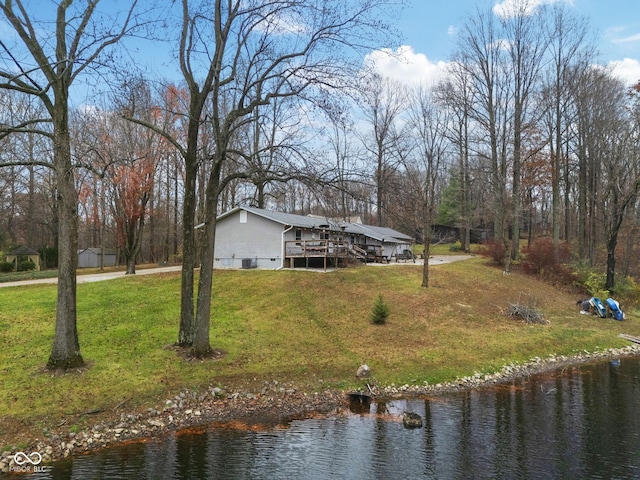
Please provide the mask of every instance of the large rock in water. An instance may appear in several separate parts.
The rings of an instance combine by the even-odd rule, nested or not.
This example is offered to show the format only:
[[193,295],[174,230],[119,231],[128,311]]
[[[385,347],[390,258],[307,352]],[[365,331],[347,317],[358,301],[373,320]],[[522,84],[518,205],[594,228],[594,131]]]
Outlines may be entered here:
[[418,414],[413,412],[403,412],[403,424],[405,428],[421,428],[423,425],[422,421],[422,417]]

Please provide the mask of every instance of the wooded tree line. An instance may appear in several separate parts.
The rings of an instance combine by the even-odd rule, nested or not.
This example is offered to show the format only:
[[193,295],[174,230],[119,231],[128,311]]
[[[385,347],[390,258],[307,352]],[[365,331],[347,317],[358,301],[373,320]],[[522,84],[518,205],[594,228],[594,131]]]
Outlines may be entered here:
[[[415,236],[428,253],[433,223],[459,227],[462,249],[468,249],[474,231],[498,240],[505,249],[505,271],[520,256],[520,240],[551,236],[558,253],[562,242],[570,242],[578,259],[607,273],[607,288],[614,289],[617,276],[636,275],[638,225],[640,89],[626,85],[597,65],[588,23],[560,5],[532,8],[527,1],[500,15],[479,8],[468,14],[447,72],[439,84],[406,85],[381,76],[364,59],[366,53],[392,45],[395,36],[388,22],[399,2],[376,0],[339,1],[281,0],[182,0],[159,12],[152,3],[133,2],[129,12],[101,11],[98,0],[57,2],[55,12],[38,12],[19,1],[1,1],[0,10],[15,32],[12,45],[0,41],[0,103],[0,250],[19,245],[58,248],[59,287],[54,347],[48,363],[51,368],[68,368],[82,363],[75,324],[75,273],[78,247],[117,248],[130,274],[139,262],[179,261],[183,264],[179,342],[197,356],[208,356],[216,216],[240,203],[301,214],[313,213],[347,219],[358,215],[365,223],[385,225]],[[156,38],[173,51],[172,78],[162,78],[122,62],[122,54],[134,55],[127,38]],[[94,92],[90,107],[73,101],[71,86],[81,84]],[[424,267],[423,286],[428,286],[428,266]]]

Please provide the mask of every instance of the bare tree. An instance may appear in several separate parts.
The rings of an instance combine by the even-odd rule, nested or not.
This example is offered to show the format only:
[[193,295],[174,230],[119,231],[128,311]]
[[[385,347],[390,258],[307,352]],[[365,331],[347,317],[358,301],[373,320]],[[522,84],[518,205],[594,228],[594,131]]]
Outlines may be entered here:
[[[513,124],[512,179],[512,209],[511,216],[512,236],[511,259],[519,259],[520,230],[522,213],[522,197],[521,193],[523,154],[523,138],[540,116],[539,112],[534,113],[534,96],[539,86],[539,75],[543,65],[543,58],[547,41],[543,33],[541,20],[543,20],[542,7],[533,5],[530,0],[523,0],[514,4],[502,17],[502,25],[505,36],[509,60],[506,73],[511,82],[513,111],[511,115]],[[508,265],[505,270],[509,270]]]
[[561,236],[562,188],[562,178],[564,181],[565,228],[563,234],[565,240],[569,239],[570,217],[568,213],[569,205],[568,160],[567,147],[569,143],[569,107],[570,97],[569,90],[571,73],[577,64],[584,64],[581,60],[592,57],[593,51],[586,42],[588,30],[585,21],[572,16],[565,6],[557,4],[549,10],[550,19],[547,23],[545,37],[550,39],[547,49],[547,55],[550,60],[546,70],[546,75],[543,100],[547,103],[545,120],[551,163],[552,195],[552,234],[554,245],[554,252],[557,258]]
[[436,87],[435,94],[441,107],[450,110],[450,122],[445,131],[450,141],[457,149],[458,162],[456,174],[458,178],[452,180],[458,185],[457,198],[457,208],[456,223],[460,228],[460,238],[462,249],[466,252],[470,252],[471,208],[470,133],[472,92],[470,79],[462,66],[454,62],[450,65],[448,78]]
[[637,201],[640,191],[640,126],[638,114],[639,106],[638,100],[631,97],[636,103],[629,105],[629,97],[621,80],[602,76],[606,96],[599,98],[607,101],[601,110],[605,112],[606,118],[602,118],[599,128],[607,132],[607,142],[603,144],[602,161],[604,187],[602,208],[607,256],[605,289],[612,293],[615,289],[616,259],[616,249],[625,218]]
[[351,187],[360,177],[358,173],[357,163],[361,156],[356,147],[350,140],[354,135],[353,130],[353,123],[348,114],[343,108],[326,111],[330,121],[326,136],[330,149],[327,155],[331,157],[335,166],[335,179],[332,185],[336,198],[332,215],[347,221],[356,210],[351,200],[356,192],[352,191]]
[[598,245],[602,240],[601,219],[602,212],[600,208],[604,191],[601,187],[602,183],[602,168],[604,152],[608,150],[610,127],[609,123],[613,118],[610,91],[607,87],[608,80],[605,72],[592,68],[581,68],[577,67],[571,76],[570,90],[574,117],[571,124],[573,140],[572,148],[577,158],[577,204],[578,216],[577,241],[579,258],[586,259],[593,265],[595,261]]
[[401,129],[398,125],[399,118],[407,106],[407,93],[403,85],[391,79],[376,74],[372,74],[366,78],[362,87],[362,102],[365,116],[372,129],[371,140],[364,139],[363,142],[374,161],[375,173],[377,224],[382,227],[385,223],[388,192],[391,188],[390,183],[399,163],[398,151],[400,143]]
[[463,26],[454,60],[460,67],[463,78],[468,79],[471,97],[469,117],[473,122],[473,135],[476,155],[487,160],[490,174],[489,190],[492,196],[493,208],[493,228],[495,237],[503,241],[507,253],[505,257],[505,270],[510,269],[510,247],[508,225],[508,215],[509,199],[507,193],[508,159],[511,122],[508,111],[510,98],[509,81],[505,75],[506,71],[503,44],[499,25],[492,13],[478,9]]
[[[226,165],[244,154],[233,150],[234,140],[239,130],[254,120],[256,109],[278,98],[297,96],[313,88],[323,89],[348,82],[354,72],[347,61],[346,50],[358,50],[365,45],[372,48],[370,32],[384,33],[378,15],[385,2],[378,0],[337,1],[325,2],[320,9],[314,0],[278,0],[262,1],[218,0],[200,3],[182,0],[182,28],[178,53],[181,71],[189,92],[188,123],[186,145],[180,144],[156,126],[149,125],[173,141],[185,160],[185,193],[183,213],[183,237],[184,245],[181,316],[178,344],[191,347],[192,354],[201,358],[211,352],[209,334],[216,220],[220,196],[227,184],[238,178],[249,178],[250,171],[224,173]],[[205,199],[201,218],[203,250],[195,313],[194,308],[194,292],[196,187],[198,167],[203,162],[207,164],[208,177],[204,185]],[[215,147],[206,158],[199,157],[200,135],[205,126]]]
[[56,323],[53,346],[47,365],[50,369],[66,369],[82,365],[76,322],[76,287],[78,203],[71,149],[69,125],[69,106],[70,88],[81,73],[94,64],[101,54],[127,34],[133,25],[131,13],[137,2],[132,3],[130,15],[116,25],[96,21],[94,17],[98,1],[93,0],[75,9],[71,9],[72,2],[68,0],[58,2],[53,23],[47,16],[52,12],[31,10],[20,0],[0,1],[0,9],[6,21],[16,34],[16,46],[0,42],[0,53],[4,67],[0,72],[0,88],[14,90],[33,96],[41,101],[47,114],[45,118],[31,118],[3,128],[0,137],[18,131],[32,131],[48,136],[53,143],[53,158],[51,166],[55,170],[58,220],[58,286]]
[[421,179],[420,191],[422,192],[423,229],[424,243],[424,261],[422,281],[421,286],[425,288],[429,286],[429,272],[428,259],[430,254],[431,236],[437,202],[437,189],[449,152],[449,143],[445,132],[450,121],[448,117],[449,111],[438,105],[432,91],[421,88],[414,92],[409,109],[410,124],[415,140],[415,148],[413,152],[414,165],[418,173],[415,177]]
[[[46,221],[48,214],[48,201],[42,201],[41,183],[49,173],[49,168],[42,165],[47,163],[50,156],[51,145],[46,137],[30,131],[17,132],[3,138],[0,150],[0,164],[7,164],[0,178],[0,216],[5,221],[0,223],[6,241],[16,244],[25,244],[31,247],[39,247],[53,242],[50,233],[50,225]],[[38,118],[44,115],[43,108],[37,100],[20,92],[5,90],[0,92],[0,125],[9,126],[22,121],[26,118]]]

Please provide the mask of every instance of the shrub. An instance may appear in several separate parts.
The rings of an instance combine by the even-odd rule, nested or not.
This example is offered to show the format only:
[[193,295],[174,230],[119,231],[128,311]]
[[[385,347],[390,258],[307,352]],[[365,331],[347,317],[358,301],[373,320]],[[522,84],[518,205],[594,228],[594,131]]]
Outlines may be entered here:
[[389,306],[385,303],[381,294],[379,294],[374,305],[372,312],[371,319],[371,323],[376,324],[384,324],[389,315]]
[[570,260],[571,254],[568,243],[564,242],[560,242],[558,249],[558,256],[555,256],[553,239],[546,237],[537,239],[528,246],[523,248],[524,258],[522,262],[523,270],[527,273],[540,274],[544,273],[555,274],[560,274],[564,273],[564,265]]
[[30,260],[25,260],[18,263],[18,271],[31,271],[35,270],[36,266],[34,262]]
[[14,269],[14,265],[12,262],[8,262],[4,261],[6,262],[0,262],[0,272],[12,272]]
[[585,285],[592,296],[598,297],[603,299],[608,297],[609,293],[605,287],[606,283],[606,274],[602,273],[603,274],[592,273],[589,277]]
[[640,297],[640,290],[637,284],[632,277],[618,277],[615,282],[614,293],[616,297],[620,297],[624,299],[628,303],[637,304]]
[[505,260],[506,250],[504,245],[502,241],[498,239],[489,239],[479,248],[478,253],[481,255],[491,258],[496,265],[503,265]]

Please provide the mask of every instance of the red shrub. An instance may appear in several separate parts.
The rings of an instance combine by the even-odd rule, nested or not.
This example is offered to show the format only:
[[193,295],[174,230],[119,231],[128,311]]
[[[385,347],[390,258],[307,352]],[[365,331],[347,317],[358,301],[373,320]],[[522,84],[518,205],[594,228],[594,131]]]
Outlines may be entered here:
[[497,265],[503,265],[505,258],[506,250],[503,242],[498,239],[489,239],[479,248],[478,253],[481,255],[491,258],[493,262]]
[[571,259],[571,254],[569,244],[563,241],[559,245],[557,258],[554,254],[554,247],[552,238],[545,237],[537,239],[529,246],[523,248],[523,255],[522,268],[526,273],[535,274],[547,273],[552,274],[565,274],[565,264]]

